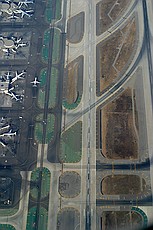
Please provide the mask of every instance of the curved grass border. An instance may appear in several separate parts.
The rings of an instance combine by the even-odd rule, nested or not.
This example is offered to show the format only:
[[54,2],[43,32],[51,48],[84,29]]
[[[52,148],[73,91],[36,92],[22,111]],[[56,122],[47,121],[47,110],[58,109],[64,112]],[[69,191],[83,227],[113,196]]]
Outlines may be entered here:
[[8,216],[12,216],[18,212],[18,208],[10,208],[6,209],[0,209],[0,216],[3,217]]
[[143,228],[146,228],[148,225],[148,220],[147,216],[143,210],[137,207],[133,207],[132,206],[131,211],[133,211],[140,214],[142,216],[143,220]]
[[15,230],[17,229],[13,226],[9,224],[0,224],[0,230]]
[[82,96],[82,95],[78,97],[76,101],[77,102],[75,102],[71,104],[70,104],[65,100],[63,100],[63,106],[67,109],[72,110],[76,108],[79,104],[81,102]]

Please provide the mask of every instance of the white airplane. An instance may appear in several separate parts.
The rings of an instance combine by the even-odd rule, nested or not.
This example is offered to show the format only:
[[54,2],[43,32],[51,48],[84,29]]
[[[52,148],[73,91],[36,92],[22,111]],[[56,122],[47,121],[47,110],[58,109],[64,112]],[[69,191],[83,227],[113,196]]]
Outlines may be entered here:
[[18,38],[12,35],[10,38],[12,39],[10,40],[12,40],[16,43],[18,44],[23,38],[24,37],[20,37]]
[[19,9],[20,10],[15,10],[14,13],[17,14],[21,14],[21,18],[23,18],[26,14],[26,16],[31,17],[33,12],[35,11],[31,10],[26,10],[26,11]]
[[16,16],[13,12],[13,15],[9,16],[8,19],[19,19],[21,17]]
[[23,71],[22,72],[18,74],[17,70],[15,73],[15,77],[11,79],[11,84],[12,84],[16,81],[20,79],[24,79],[23,75],[26,73]]
[[[21,73],[18,73],[18,71],[15,72],[15,76],[18,77],[19,77],[23,76],[26,72],[25,70],[22,70]],[[22,77],[22,78],[23,78],[24,77]]]
[[16,99],[14,100],[19,101],[19,97],[18,99],[14,93],[11,93],[11,99]]
[[6,146],[1,140],[0,143],[3,147],[7,147]]
[[12,15],[13,13],[12,9],[8,8],[10,9],[1,9],[1,11],[8,14],[8,15]]
[[2,51],[7,54],[9,53],[9,49],[7,48],[3,48]]
[[4,133],[0,135],[0,137],[11,136],[16,136],[16,132],[12,133],[11,134],[11,129],[8,133]]
[[8,92],[10,92],[14,90],[15,88],[15,86],[14,86],[10,88],[9,88]]
[[19,101],[19,98],[12,92],[10,92],[4,91],[5,94],[10,96],[11,98],[12,99],[16,99],[14,100]]
[[2,122],[5,121],[5,117],[1,117],[0,123],[4,123]]
[[32,0],[21,0],[23,1],[19,1],[18,6],[20,9],[23,5],[24,6],[28,7],[28,4],[33,4],[35,2]]
[[3,132],[1,133],[8,131],[8,130],[10,127],[10,125],[5,125],[7,126],[4,126],[0,128],[0,132]]
[[17,51],[16,47],[12,48],[11,50],[15,55],[17,52]]
[[18,95],[20,94],[16,94],[16,97],[20,97],[21,99],[25,97],[24,96],[23,94]]
[[29,44],[27,43],[22,43],[24,42],[20,43],[16,46],[16,50],[17,49],[20,47],[25,47]]
[[41,82],[37,80],[39,79],[36,77],[33,79],[35,80],[29,83],[33,84],[33,87],[37,87],[37,83],[38,84]]
[[11,79],[9,78],[13,76],[11,74],[9,70],[8,72],[4,73],[4,78],[7,80]]

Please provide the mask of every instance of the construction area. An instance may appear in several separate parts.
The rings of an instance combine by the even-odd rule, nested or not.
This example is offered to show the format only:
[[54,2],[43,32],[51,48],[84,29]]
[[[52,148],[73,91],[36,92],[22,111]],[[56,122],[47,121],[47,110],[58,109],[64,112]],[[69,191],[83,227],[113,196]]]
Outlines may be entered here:
[[130,4],[132,0],[104,0],[99,2],[98,2],[96,6],[96,11],[97,15],[96,22],[96,34],[97,36],[103,33],[104,32],[113,25],[118,18],[122,16],[122,15],[128,7]]
[[136,50],[136,41],[137,37],[136,28],[136,19],[133,17],[127,21],[122,28],[118,30],[110,37],[103,42],[99,43],[97,46],[97,96],[101,95],[102,93],[103,92],[113,85],[123,74],[129,65],[132,60]]
[[110,159],[138,159],[138,143],[139,139],[138,134],[138,122],[136,108],[135,93],[133,89],[127,88],[117,99],[107,104],[104,108],[99,110],[99,122],[100,126],[99,135],[99,147],[103,156]]

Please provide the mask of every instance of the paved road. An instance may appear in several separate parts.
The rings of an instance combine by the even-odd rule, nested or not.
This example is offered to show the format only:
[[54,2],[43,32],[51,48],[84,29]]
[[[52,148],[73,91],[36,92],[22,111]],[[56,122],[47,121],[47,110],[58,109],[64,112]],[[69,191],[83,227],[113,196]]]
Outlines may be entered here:
[[148,206],[152,205],[152,196],[147,196],[146,198],[138,200],[134,199],[136,200],[111,200],[106,199],[108,200],[97,199],[96,204],[98,206],[105,206],[109,205],[116,206],[127,206],[125,205],[131,206],[129,205],[134,206]]
[[135,163],[121,164],[113,164],[113,167],[112,164],[101,163],[97,163],[97,166],[96,167],[98,171],[104,171],[102,170],[112,169],[112,166],[115,171],[115,169],[118,170],[149,170],[150,166],[150,161],[148,158],[145,162],[139,163],[137,163],[133,164]]

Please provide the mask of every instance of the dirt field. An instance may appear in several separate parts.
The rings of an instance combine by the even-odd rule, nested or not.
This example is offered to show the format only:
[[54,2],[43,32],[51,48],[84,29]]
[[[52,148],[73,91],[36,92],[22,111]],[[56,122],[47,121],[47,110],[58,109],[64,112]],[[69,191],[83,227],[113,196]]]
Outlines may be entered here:
[[97,36],[104,32],[105,31],[113,24],[115,20],[121,16],[124,11],[129,5],[131,1],[131,0],[111,0],[103,0],[98,3],[96,7],[97,17],[97,25],[96,30]]
[[80,56],[68,65],[65,71],[64,80],[64,89],[63,96],[64,98],[67,102],[69,104],[75,103],[78,97],[82,95],[83,76],[83,56]]
[[76,61],[75,63],[71,63],[68,68],[68,79],[67,84],[68,82],[68,87],[66,96],[67,100],[68,103],[71,104],[76,101],[77,97],[77,89],[78,73],[78,64]]
[[106,195],[115,195],[128,194],[132,195],[132,194],[136,195],[141,193],[145,188],[145,184],[146,184],[144,179],[140,180],[142,179],[138,176],[136,175],[112,175],[105,177],[102,181],[101,187],[102,189],[102,194]]
[[127,23],[122,30],[118,30],[114,35],[104,42],[99,43],[97,46],[97,95],[101,94],[107,87],[114,83],[117,78],[121,73],[121,71],[125,72],[124,71],[130,62],[130,58],[132,58],[132,54],[134,54],[134,50],[136,42],[136,23],[134,18],[127,22]]
[[64,208],[60,210],[57,217],[57,230],[76,230],[74,229],[79,230],[80,228],[80,224],[79,226],[80,220],[80,215],[79,211],[73,208]]
[[124,229],[132,230],[136,228],[139,229],[141,229],[143,225],[143,221],[141,215],[137,213],[129,211],[106,211],[108,212],[103,212],[102,219],[102,230],[108,230],[121,229],[125,228]]
[[70,172],[64,172],[59,178],[59,192],[61,195],[62,196],[67,198],[71,198],[75,197],[80,193],[81,189],[81,178],[79,174],[73,171],[68,171]]
[[[135,102],[134,104],[135,98],[133,94],[133,103],[132,100],[132,90],[128,88],[120,95],[120,97],[115,100],[111,102],[100,111],[101,117],[100,115],[101,123],[100,134],[101,140],[99,142],[103,144],[99,147],[102,149],[102,153],[106,158],[113,159],[136,159],[138,156],[138,143],[137,130],[135,125],[135,114],[136,108],[133,108],[133,105],[137,104]],[[138,122],[136,122],[137,124],[138,126]],[[136,119],[137,121],[137,116]]]

